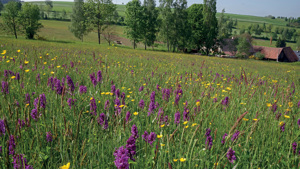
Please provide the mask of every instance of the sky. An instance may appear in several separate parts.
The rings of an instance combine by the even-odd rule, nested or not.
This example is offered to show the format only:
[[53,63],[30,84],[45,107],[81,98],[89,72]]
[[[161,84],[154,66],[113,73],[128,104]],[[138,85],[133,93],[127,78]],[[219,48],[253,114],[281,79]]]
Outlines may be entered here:
[[[225,13],[241,14],[246,15],[263,16],[272,15],[276,17],[278,16],[291,17],[300,17],[300,0],[217,0],[217,11],[220,12],[224,9],[225,9]],[[203,3],[203,0],[187,0],[188,2],[188,6],[189,6],[195,3]],[[113,0],[114,3],[118,4],[122,4],[122,3],[126,4],[126,3],[131,0]],[[73,1],[71,0],[52,0],[55,1]],[[24,0],[27,1],[42,1],[40,0]],[[157,0],[157,5],[159,1],[160,0]]]

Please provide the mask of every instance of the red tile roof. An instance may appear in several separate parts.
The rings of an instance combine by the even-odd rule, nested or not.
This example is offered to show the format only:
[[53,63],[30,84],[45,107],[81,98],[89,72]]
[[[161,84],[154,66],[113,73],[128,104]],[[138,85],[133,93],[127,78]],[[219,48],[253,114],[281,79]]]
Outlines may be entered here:
[[298,61],[298,59],[294,52],[293,51],[290,47],[279,48],[269,47],[257,46],[253,46],[255,52],[261,52],[265,57],[267,59],[277,60],[279,56],[283,51],[284,53],[284,54],[290,62]]

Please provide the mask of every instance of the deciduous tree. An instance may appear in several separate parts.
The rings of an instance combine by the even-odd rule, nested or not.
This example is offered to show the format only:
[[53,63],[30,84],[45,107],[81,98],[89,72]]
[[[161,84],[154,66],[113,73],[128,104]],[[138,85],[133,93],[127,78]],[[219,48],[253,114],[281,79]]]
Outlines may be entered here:
[[116,9],[116,5],[112,3],[112,0],[88,0],[86,4],[87,8],[87,19],[92,26],[97,30],[98,38],[98,44],[100,44],[101,40],[101,35],[103,31],[107,28],[106,24],[107,20],[107,18],[113,15]]
[[126,13],[125,22],[127,26],[126,29],[126,33],[129,38],[133,41],[133,47],[135,50],[136,46],[136,45],[142,38],[143,37],[141,33],[142,33],[142,28],[143,24],[142,21],[143,18],[141,2],[138,0],[132,0],[126,4],[126,8],[125,15]]
[[5,8],[5,14],[4,12],[3,17],[4,29],[13,34],[17,40],[17,32],[19,29],[19,25],[20,25],[18,21],[19,15],[19,11],[21,10],[21,6],[22,6],[20,2],[13,1],[9,1],[6,5]]
[[40,11],[38,6],[30,3],[25,3],[25,5],[23,5],[20,15],[19,21],[23,31],[25,34],[26,38],[31,39],[33,39],[38,30],[43,26],[41,25],[43,24],[39,23],[40,17]]
[[84,1],[82,0],[75,0],[74,6],[73,7],[73,11],[71,17],[71,24],[69,28],[69,29],[74,35],[74,36],[82,41],[83,41],[83,36],[87,34],[90,31],[89,26],[87,20],[87,18],[85,14],[85,10]]
[[204,38],[205,45],[204,45],[206,49],[206,54],[208,55],[211,48],[215,45],[216,39],[218,32],[218,28],[216,16],[216,0],[204,0],[204,7],[203,11],[204,21],[204,31],[206,35],[205,40]]

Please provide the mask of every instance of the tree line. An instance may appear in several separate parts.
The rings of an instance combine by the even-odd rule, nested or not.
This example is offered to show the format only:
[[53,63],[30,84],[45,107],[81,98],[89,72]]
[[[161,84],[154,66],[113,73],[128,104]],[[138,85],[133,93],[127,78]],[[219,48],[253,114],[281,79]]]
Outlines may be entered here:
[[[154,45],[155,41],[161,41],[167,44],[168,51],[174,51],[203,48],[207,54],[215,44],[218,32],[218,25],[216,17],[216,0],[204,0],[204,4],[194,4],[187,9],[187,0],[161,0],[159,5],[157,8],[155,0],[146,0],[142,3],[138,0],[132,0],[126,4],[125,18],[126,30],[126,34],[132,42],[134,48],[136,48],[138,43],[143,43],[145,48],[149,47]],[[108,35],[111,33],[106,30],[111,27],[116,7],[110,0],[89,0],[85,2],[82,0],[75,0],[75,3],[71,17],[71,22],[70,31],[78,38],[82,40],[84,35],[93,30],[97,31],[98,37],[98,43],[100,44],[101,35]]]

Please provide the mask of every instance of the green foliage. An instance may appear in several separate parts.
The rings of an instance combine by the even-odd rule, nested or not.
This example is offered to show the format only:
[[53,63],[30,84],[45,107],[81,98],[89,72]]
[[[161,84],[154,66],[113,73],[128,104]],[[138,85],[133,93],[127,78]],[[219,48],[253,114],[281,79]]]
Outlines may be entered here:
[[158,18],[159,11],[158,10],[156,7],[155,0],[144,0],[144,3],[142,7],[142,19],[143,17],[141,24],[142,24],[141,29],[143,42],[145,46],[145,50],[146,50],[146,46],[150,46],[154,44],[154,42],[156,39],[156,34],[158,30],[159,25]]
[[278,38],[277,33],[274,32],[271,34],[274,41],[275,40]]
[[286,47],[286,43],[285,40],[281,40],[281,38],[279,37],[276,43],[276,47]]
[[188,24],[190,25],[191,29],[190,46],[191,44],[190,48],[199,50],[203,44],[203,40],[205,36],[203,28],[203,5],[201,4],[192,4],[188,9]]
[[10,1],[6,4],[5,9],[5,13],[3,15],[3,20],[4,24],[3,28],[9,32],[10,33],[14,34],[14,35],[17,40],[17,32],[19,29],[20,25],[18,21],[19,16],[19,12],[21,9],[22,4],[19,2],[14,1]]
[[0,1],[0,17],[1,15],[1,11],[3,10],[4,6],[1,0]]
[[115,11],[116,9],[116,5],[112,3],[112,0],[89,0],[85,3],[86,7],[86,11],[87,19],[90,24],[95,29],[96,29],[98,36],[98,44],[100,44],[101,40],[101,36],[100,36],[102,33],[107,27],[109,17],[111,17]]
[[20,15],[19,20],[21,26],[23,31],[25,34],[26,38],[31,39],[33,39],[37,32],[42,26],[42,25],[43,24],[39,23],[40,17],[40,11],[38,6],[29,3],[25,3],[25,5],[23,5],[19,15]]
[[126,8],[125,15],[126,13],[125,22],[127,26],[126,29],[126,33],[129,38],[133,41],[133,46],[134,50],[136,48],[136,44],[142,39],[142,35],[143,17],[143,12],[141,4],[142,3],[138,0],[132,0],[126,4]]
[[298,50],[300,50],[300,37],[298,37],[296,44],[297,45],[296,48]]
[[207,55],[209,54],[209,50],[215,45],[215,40],[218,34],[218,23],[216,17],[216,12],[217,14],[216,7],[216,0],[204,0],[204,6],[203,10],[204,22],[203,20],[204,28],[204,32],[206,36],[204,37],[204,41]]
[[71,16],[71,24],[69,28],[69,30],[73,33],[75,37],[83,41],[83,36],[87,34],[90,31],[88,23],[88,19],[86,15],[86,10],[84,5],[84,1],[82,0],[75,0],[73,10],[73,12]]
[[236,46],[237,50],[237,57],[242,58],[248,58],[250,54],[251,44],[251,38],[250,40],[251,36],[249,35],[245,34],[238,37],[238,45]]
[[160,1],[160,17],[161,21],[160,32],[160,36],[163,41],[167,44],[167,48],[169,52],[171,47],[170,41],[171,37],[175,36],[174,35],[174,27],[173,20],[174,20],[172,7],[173,3],[173,0],[164,0]]
[[229,17],[225,18],[225,9],[223,9],[219,19],[218,26],[219,31],[218,32],[218,39],[222,41],[222,39],[229,38],[232,34],[232,30],[234,25],[233,20]]
[[265,56],[263,56],[265,55],[260,52],[258,52],[254,55],[260,60],[263,60]]
[[50,0],[45,0],[46,7],[47,6],[49,6],[52,10],[53,6],[53,2]]

